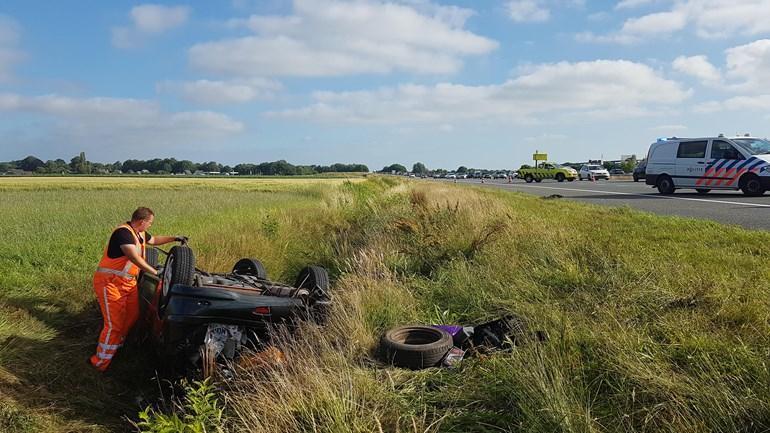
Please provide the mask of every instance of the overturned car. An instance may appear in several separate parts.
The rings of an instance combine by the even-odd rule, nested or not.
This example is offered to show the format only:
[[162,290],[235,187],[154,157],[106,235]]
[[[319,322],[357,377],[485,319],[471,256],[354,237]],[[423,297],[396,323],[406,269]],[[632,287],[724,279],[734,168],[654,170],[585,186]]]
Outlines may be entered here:
[[159,249],[148,249],[147,261],[159,271],[158,276],[143,273],[139,280],[140,331],[153,348],[167,374],[185,374],[193,369],[209,374],[212,365],[225,366],[245,350],[259,350],[270,338],[270,333],[279,326],[291,329],[304,320],[324,321],[331,302],[328,274],[324,268],[310,265],[300,271],[293,286],[270,281],[262,263],[255,259],[245,258],[238,260],[230,273],[211,273],[196,268],[194,252],[188,245],[180,245],[172,248],[167,254],[164,265],[159,264],[158,255]]

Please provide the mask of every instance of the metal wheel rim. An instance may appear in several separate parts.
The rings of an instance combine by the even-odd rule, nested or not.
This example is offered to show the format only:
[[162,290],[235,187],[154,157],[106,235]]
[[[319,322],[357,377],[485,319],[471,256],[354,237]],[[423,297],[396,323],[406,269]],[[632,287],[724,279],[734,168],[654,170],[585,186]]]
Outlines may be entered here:
[[162,293],[164,297],[168,294],[170,287],[170,283],[172,275],[171,276],[174,258],[173,255],[167,259],[164,270],[163,275],[162,289]]

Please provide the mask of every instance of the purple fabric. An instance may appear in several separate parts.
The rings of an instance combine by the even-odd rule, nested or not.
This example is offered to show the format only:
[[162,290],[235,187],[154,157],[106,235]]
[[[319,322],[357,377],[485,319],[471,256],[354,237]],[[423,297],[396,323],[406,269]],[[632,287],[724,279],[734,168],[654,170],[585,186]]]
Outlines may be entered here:
[[458,325],[432,325],[432,327],[444,330],[452,336],[456,336],[463,328],[462,326]]

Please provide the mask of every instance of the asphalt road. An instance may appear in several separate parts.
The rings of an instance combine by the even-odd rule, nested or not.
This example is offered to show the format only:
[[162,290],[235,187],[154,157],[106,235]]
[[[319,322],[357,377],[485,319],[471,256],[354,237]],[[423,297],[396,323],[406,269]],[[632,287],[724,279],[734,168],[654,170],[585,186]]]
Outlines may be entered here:
[[761,197],[747,197],[738,191],[713,191],[705,195],[699,195],[693,190],[677,190],[673,195],[663,196],[642,181],[636,183],[631,180],[557,182],[552,180],[544,180],[540,183],[528,184],[518,179],[509,184],[504,180],[485,180],[482,185],[479,179],[457,180],[457,183],[470,184],[521,192],[541,196],[558,194],[568,199],[609,206],[628,206],[653,213],[715,220],[723,223],[739,225],[749,229],[770,230],[770,192]]

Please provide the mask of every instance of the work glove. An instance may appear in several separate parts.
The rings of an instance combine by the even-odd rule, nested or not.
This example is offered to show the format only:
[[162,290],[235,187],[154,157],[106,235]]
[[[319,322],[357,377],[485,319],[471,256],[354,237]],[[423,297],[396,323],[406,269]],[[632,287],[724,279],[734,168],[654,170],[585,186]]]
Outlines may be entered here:
[[189,239],[187,236],[177,236],[174,240],[183,244],[187,243]]

